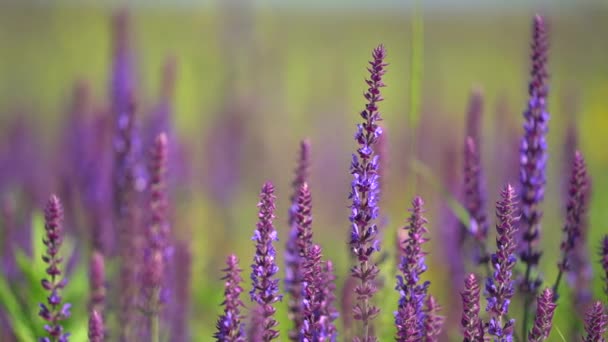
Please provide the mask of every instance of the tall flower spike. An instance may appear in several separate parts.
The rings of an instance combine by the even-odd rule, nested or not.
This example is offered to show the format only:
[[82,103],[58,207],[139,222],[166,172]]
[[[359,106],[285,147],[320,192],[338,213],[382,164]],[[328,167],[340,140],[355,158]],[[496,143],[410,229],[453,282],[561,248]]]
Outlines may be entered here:
[[485,288],[487,296],[487,306],[486,311],[490,312],[490,317],[488,333],[496,338],[500,341],[511,341],[513,332],[514,320],[512,319],[504,321],[507,317],[510,303],[515,291],[512,271],[517,259],[515,254],[516,248],[516,227],[518,219],[516,212],[515,190],[511,185],[507,184],[501,192],[501,199],[496,205],[497,226],[496,224],[497,234],[496,242],[497,250],[491,257],[491,262],[494,269],[493,275],[487,279]]
[[588,190],[586,165],[582,155],[579,151],[576,151],[574,156],[572,172],[570,179],[570,185],[568,193],[568,201],[566,211],[566,222],[563,229],[564,233],[564,237],[561,246],[562,256],[558,266],[559,271],[553,287],[554,300],[558,300],[558,293],[560,282],[564,273],[569,271],[571,267],[571,262],[570,260],[581,235],[581,224],[583,224],[584,217],[586,210],[586,206]]
[[537,297],[537,307],[534,325],[528,335],[528,342],[541,342],[547,339],[550,333],[552,326],[552,321],[556,305],[553,300],[554,295],[550,289],[546,289]]
[[165,186],[166,182],[165,175],[167,160],[167,136],[162,133],[157,136],[151,153],[150,172],[150,194],[149,205],[151,216],[150,224],[146,231],[146,248],[144,256],[144,264],[141,288],[144,302],[142,308],[148,317],[153,341],[159,338],[160,330],[160,316],[167,289],[167,274],[169,264],[169,246],[170,234],[167,213],[167,202]]
[[425,304],[425,319],[424,324],[425,342],[435,342],[439,341],[439,336],[441,332],[443,325],[444,321],[444,317],[439,314],[441,307],[433,296],[429,295],[426,299]]
[[106,283],[105,274],[105,264],[103,255],[97,251],[94,251],[91,257],[89,273],[89,281],[90,295],[89,310],[94,310],[99,314],[103,314],[105,306],[106,290],[105,281]]
[[252,271],[251,278],[253,282],[253,287],[250,292],[251,300],[259,305],[261,310],[263,333],[263,337],[262,341],[267,342],[275,339],[279,337],[279,333],[276,327],[278,324],[274,317],[276,310],[273,305],[282,298],[278,293],[278,279],[276,279],[276,275],[279,269],[275,262],[276,252],[273,242],[278,240],[276,231],[273,225],[273,221],[275,217],[275,202],[274,187],[272,183],[266,182],[262,188],[260,196],[258,222],[252,239],[256,242],[256,250],[253,264],[251,265]]
[[303,305],[303,309],[304,319],[301,330],[300,341],[324,341],[329,339],[329,335],[326,329],[328,327],[323,323],[329,320],[323,308],[323,281],[322,248],[318,245],[312,245],[307,251],[303,267],[304,276],[302,289],[304,294]]
[[89,320],[88,333],[89,342],[104,342],[105,329],[102,315],[96,310],[92,310],[90,314]]
[[602,268],[604,272],[603,279],[605,283],[604,290],[606,296],[608,297],[608,235],[604,235],[601,246],[600,247],[600,261]]
[[[430,281],[420,282],[420,277],[427,269],[425,262],[425,253],[422,249],[423,244],[429,240],[424,236],[427,232],[426,226],[427,220],[423,217],[424,207],[424,203],[421,197],[416,197],[412,203],[411,215],[408,220],[407,233],[407,239],[401,244],[401,261],[399,267],[401,274],[397,276],[397,284],[396,289],[400,294],[398,310],[395,314],[395,323],[397,327],[397,341],[406,341],[422,339],[424,330],[425,315],[424,308],[424,303]],[[411,331],[408,328],[408,323],[411,318],[415,320],[417,327],[415,330],[415,336],[410,336]],[[404,316],[404,314],[409,312],[406,307],[412,307],[414,316],[413,318]]]
[[238,265],[238,258],[233,254],[228,257],[226,262],[227,266],[224,270],[225,276],[221,279],[225,281],[224,300],[222,304],[224,307],[224,313],[220,316],[216,325],[218,330],[213,337],[220,342],[245,342],[244,329],[244,324],[241,323],[242,317],[240,310],[243,305],[240,299],[240,295],[243,291],[240,285],[242,279],[240,275],[241,271]]
[[383,100],[379,90],[386,85],[381,81],[387,65],[384,61],[386,54],[384,46],[380,45],[373,51],[369,69],[370,77],[366,82],[369,86],[368,90],[364,95],[367,101],[366,107],[360,114],[365,121],[357,125],[355,139],[359,145],[357,153],[353,154],[350,169],[353,178],[349,197],[352,201],[350,218],[351,226],[351,235],[349,244],[357,263],[351,270],[352,276],[360,281],[355,290],[358,300],[353,310],[355,320],[362,320],[362,336],[355,339],[364,342],[378,341],[370,329],[373,318],[378,315],[380,309],[370,302],[377,291],[375,284],[375,279],[379,272],[378,267],[374,264],[372,255],[379,250],[379,243],[377,239],[378,229],[375,221],[378,215],[379,185],[378,170],[379,166],[378,157],[374,147],[382,133],[378,123],[381,119],[377,104]]
[[66,279],[62,277],[62,271],[60,268],[63,258],[59,256],[60,249],[63,242],[64,234],[62,225],[63,217],[63,211],[62,206],[59,200],[55,195],[51,195],[46,205],[45,212],[45,235],[43,242],[46,247],[46,253],[42,256],[42,260],[49,266],[46,269],[47,278],[42,279],[41,284],[45,291],[48,291],[47,304],[42,303],[38,304],[40,309],[39,314],[47,323],[44,328],[48,336],[40,339],[43,342],[67,342],[70,334],[64,332],[61,322],[69,317],[71,304],[66,303],[62,305],[62,299],[61,293],[66,285]]
[[547,110],[548,74],[546,69],[548,50],[547,35],[543,16],[535,15],[533,22],[533,30],[531,58],[531,79],[529,85],[529,99],[527,108],[524,113],[524,133],[520,147],[520,156],[521,210],[522,220],[521,225],[523,246],[520,255],[521,261],[526,265],[523,279],[520,283],[520,288],[524,295],[524,316],[521,333],[526,334],[531,303],[542,281],[539,276],[534,276],[533,273],[537,267],[541,254],[537,247],[540,235],[540,224],[542,213],[540,206],[543,201],[546,181],[547,147],[546,137],[548,130],[549,114]]
[[480,290],[476,276],[473,273],[469,274],[465,280],[465,289],[461,294],[463,305],[463,312],[461,322],[463,332],[464,342],[483,342],[485,339],[483,325],[479,317],[479,313],[480,307],[479,303],[480,297]]
[[487,239],[488,231],[488,222],[486,212],[486,197],[482,171],[480,153],[478,149],[476,140],[472,137],[468,136],[465,143],[464,172],[464,200],[466,208],[471,218],[469,232],[473,237],[477,246],[476,257],[477,264],[487,266],[489,259],[485,244]]
[[[301,260],[301,254],[303,250],[299,247],[302,243],[300,240],[301,234],[299,233],[297,221],[299,216],[301,219],[306,210],[310,216],[310,193],[307,187],[305,191],[301,188],[307,181],[309,177],[310,167],[310,142],[306,139],[301,141],[300,146],[300,152],[294,179],[292,183],[292,194],[290,199],[291,205],[288,212],[288,223],[290,227],[290,231],[286,246],[285,258],[286,262],[285,275],[285,289],[289,296],[288,309],[288,315],[294,326],[289,333],[290,340],[294,341],[298,340],[303,320],[301,299],[302,295],[301,284],[302,279]],[[298,211],[303,213],[298,216]],[[307,196],[307,202],[305,197],[301,196]],[[308,201],[308,207],[305,206]],[[303,191],[309,194],[302,193]]]
[[588,309],[585,320],[585,325],[586,335],[584,338],[584,342],[606,342],[604,336],[607,330],[608,324],[608,315],[605,308],[600,301],[597,301]]

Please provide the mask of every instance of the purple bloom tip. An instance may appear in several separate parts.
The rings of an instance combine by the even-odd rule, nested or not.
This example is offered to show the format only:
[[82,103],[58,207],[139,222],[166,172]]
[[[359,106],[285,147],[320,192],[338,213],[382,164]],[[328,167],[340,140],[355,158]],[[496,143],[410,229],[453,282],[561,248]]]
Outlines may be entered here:
[[554,294],[551,289],[546,289],[537,297],[537,304],[536,317],[534,323],[534,325],[528,335],[528,341],[535,342],[540,342],[546,340],[551,332],[553,315],[557,305],[553,301]]
[[586,335],[584,338],[584,342],[604,342],[605,340],[604,336],[607,330],[608,324],[608,315],[605,308],[600,301],[597,301],[589,308],[586,314],[585,323],[585,327]]

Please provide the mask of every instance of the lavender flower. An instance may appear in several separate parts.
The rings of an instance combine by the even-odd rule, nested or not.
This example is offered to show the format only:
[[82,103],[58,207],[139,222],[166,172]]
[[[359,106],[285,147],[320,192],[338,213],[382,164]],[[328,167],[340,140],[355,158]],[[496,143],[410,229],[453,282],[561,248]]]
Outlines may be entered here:
[[62,305],[61,291],[63,290],[67,283],[66,279],[61,277],[62,273],[60,266],[63,259],[59,255],[60,249],[63,242],[63,229],[62,225],[63,217],[63,211],[62,206],[59,200],[55,195],[51,195],[47,203],[45,210],[45,227],[46,233],[43,242],[46,247],[46,254],[42,256],[42,260],[48,265],[46,271],[48,278],[43,279],[41,283],[44,290],[48,291],[47,304],[39,303],[39,316],[49,323],[44,327],[49,337],[42,337],[39,341],[46,342],[67,342],[70,334],[64,332],[61,322],[69,317],[71,304],[67,303]]
[[552,321],[556,305],[553,299],[554,295],[550,289],[546,289],[537,297],[537,305],[536,316],[533,328],[528,335],[528,342],[541,342],[547,339],[550,333],[552,326]]
[[548,130],[549,113],[547,111],[547,103],[548,87],[547,82],[548,74],[546,70],[548,50],[547,36],[544,19],[540,16],[536,15],[533,22],[533,26],[531,79],[529,85],[529,99],[528,106],[524,114],[525,121],[524,126],[525,133],[521,141],[520,152],[520,172],[522,211],[522,238],[524,245],[520,255],[521,261],[526,265],[524,277],[520,284],[521,290],[524,294],[524,315],[522,327],[524,336],[527,328],[530,306],[534,295],[542,282],[540,277],[532,278],[532,272],[537,266],[542,253],[536,249],[540,234],[540,222],[542,215],[541,204],[543,200],[546,181],[547,148],[546,137]]
[[258,221],[254,235],[252,239],[256,242],[256,252],[254,258],[254,262],[251,266],[252,270],[251,278],[253,282],[253,287],[250,292],[251,300],[260,305],[261,315],[263,318],[262,326],[264,330],[262,340],[267,342],[278,338],[279,333],[275,328],[279,323],[273,318],[276,310],[272,305],[282,299],[278,292],[278,284],[279,280],[275,278],[279,269],[275,262],[276,252],[272,242],[277,240],[277,233],[273,225],[275,206],[274,185],[267,181],[262,188],[260,196]]
[[440,316],[439,313],[441,311],[441,307],[433,296],[430,295],[426,297],[424,312],[425,311],[424,329],[425,337],[425,342],[437,342],[443,326],[444,321],[444,317]]
[[98,311],[92,310],[90,314],[89,320],[88,333],[89,342],[104,342],[105,329],[102,315]]
[[408,226],[405,228],[408,233],[408,238],[403,243],[401,247],[401,261],[399,268],[402,274],[397,276],[397,283],[396,290],[400,292],[399,309],[395,315],[395,323],[397,327],[397,341],[408,341],[413,337],[408,335],[410,332],[406,323],[412,318],[403,316],[404,313],[409,311],[404,309],[409,305],[414,309],[415,320],[418,328],[415,331],[415,339],[421,339],[424,332],[425,313],[423,308],[424,302],[430,282],[427,281],[420,283],[420,277],[426,270],[425,257],[426,253],[422,251],[422,245],[429,240],[423,236],[427,233],[426,225],[427,221],[423,216],[424,208],[423,210],[424,203],[421,197],[416,197],[412,203],[411,215],[408,221]]
[[468,232],[473,235],[477,246],[477,251],[476,260],[479,265],[487,265],[489,258],[485,245],[488,233],[488,223],[485,206],[486,196],[483,181],[481,162],[476,140],[472,137],[468,136],[465,143],[464,172],[464,198],[465,206],[471,218],[471,224]]
[[555,302],[558,298],[558,290],[561,279],[564,273],[569,271],[571,266],[570,259],[581,235],[581,225],[583,222],[586,209],[587,196],[587,175],[585,162],[581,153],[577,150],[574,157],[572,172],[570,179],[570,184],[568,200],[566,211],[566,223],[563,229],[564,233],[564,238],[561,244],[562,257],[558,265],[559,271],[555,282],[553,286],[553,293]]
[[304,294],[303,303],[303,311],[304,319],[302,325],[299,341],[310,342],[323,341],[327,340],[329,336],[325,322],[329,319],[323,309],[323,280],[322,250],[320,246],[316,245],[312,245],[307,251],[303,267],[303,274],[304,276],[302,289]]
[[475,275],[470,273],[465,280],[465,289],[461,294],[463,305],[463,312],[461,322],[463,330],[464,342],[482,342],[485,340],[484,335],[484,331],[482,322],[479,317],[479,313],[480,307],[479,303],[480,297],[480,291],[477,279]]
[[[288,316],[290,320],[294,322],[294,327],[289,333],[289,338],[293,341],[298,340],[303,319],[301,301],[302,290],[300,285],[302,280],[301,260],[301,256],[306,250],[302,244],[309,244],[309,240],[306,241],[302,240],[305,228],[310,230],[310,193],[307,186],[304,190],[302,187],[306,182],[309,176],[310,160],[310,142],[304,139],[300,144],[300,153],[297,167],[295,171],[295,177],[292,183],[293,193],[290,198],[291,204],[288,213],[288,221],[290,228],[289,237],[286,244],[286,249],[285,256],[286,264],[285,289],[289,296],[288,311]],[[308,222],[308,227],[301,227]]]
[[608,315],[605,308],[600,301],[597,301],[588,309],[585,320],[585,325],[586,335],[584,338],[584,342],[605,342],[604,334],[606,333],[608,325]]
[[105,264],[103,255],[97,251],[94,251],[91,257],[90,263],[89,276],[90,299],[89,306],[89,310],[97,312],[99,314],[103,314],[105,306],[106,293],[105,278]]
[[238,265],[238,258],[233,254],[228,257],[226,263],[228,268],[224,268],[225,276],[221,279],[225,281],[224,300],[222,304],[224,307],[224,313],[219,318],[217,324],[217,331],[214,336],[217,341],[224,342],[245,342],[244,330],[244,326],[241,322],[242,316],[239,309],[244,306],[240,299],[240,295],[243,290],[240,285],[242,280],[240,275],[241,271]]
[[397,327],[398,329],[398,333],[396,341],[403,342],[418,342],[422,340],[421,338],[420,329],[417,318],[415,309],[413,303],[407,302],[404,307],[399,307],[397,313],[396,311],[396,316],[403,317],[403,319]]
[[355,340],[365,342],[372,342],[378,340],[370,331],[371,320],[379,313],[380,309],[369,302],[377,291],[375,284],[375,279],[379,271],[377,267],[372,261],[372,254],[380,249],[377,237],[378,230],[374,221],[378,215],[379,186],[378,181],[378,156],[373,148],[382,132],[378,124],[381,119],[377,104],[383,100],[379,90],[385,86],[382,80],[387,65],[384,61],[387,52],[381,44],[372,53],[373,61],[370,62],[370,79],[366,81],[369,87],[364,96],[368,102],[365,109],[360,114],[365,121],[357,126],[355,138],[359,145],[357,153],[353,154],[350,169],[353,178],[349,197],[352,201],[350,218],[351,228],[350,247],[358,262],[351,270],[352,276],[360,281],[354,290],[358,297],[358,302],[353,309],[354,319],[362,321],[363,328],[361,337]]
[[608,296],[608,234],[603,237],[602,243],[600,249],[600,257],[601,257],[600,261],[602,268],[604,272],[604,276],[603,276],[605,284],[604,289],[605,294]]
[[498,341],[511,341],[514,323],[514,319],[503,322],[508,314],[510,302],[514,294],[514,282],[512,278],[512,271],[516,261],[515,253],[516,249],[515,235],[517,231],[516,225],[519,218],[516,215],[516,211],[515,190],[511,185],[507,184],[501,193],[501,201],[497,202],[496,207],[497,224],[496,227],[498,234],[496,240],[497,252],[492,255],[491,260],[494,270],[493,276],[488,278],[485,287],[487,298],[487,306],[486,311],[490,312],[491,318],[489,322],[489,326],[488,333],[496,337]]

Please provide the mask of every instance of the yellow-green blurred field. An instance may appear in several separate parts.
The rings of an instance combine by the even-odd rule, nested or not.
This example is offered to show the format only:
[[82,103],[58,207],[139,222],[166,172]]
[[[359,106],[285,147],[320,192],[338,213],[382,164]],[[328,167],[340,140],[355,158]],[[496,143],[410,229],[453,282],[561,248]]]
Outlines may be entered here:
[[[415,133],[407,124],[410,99],[411,12],[401,9],[389,11],[289,9],[257,8],[252,10],[217,7],[207,9],[133,7],[131,14],[137,63],[142,116],[154,105],[159,91],[162,65],[167,56],[176,56],[178,63],[174,106],[177,131],[188,140],[195,174],[202,178],[208,169],[206,151],[209,133],[224,113],[235,112],[244,125],[242,160],[237,194],[226,209],[204,187],[189,189],[193,195],[180,204],[175,227],[183,237],[192,233],[193,267],[193,341],[208,341],[213,332],[222,292],[219,269],[226,253],[236,251],[247,274],[253,250],[251,235],[256,221],[256,196],[264,179],[275,181],[279,200],[277,225],[282,243],[287,235],[286,213],[298,142],[302,137],[311,137],[313,154],[312,182],[316,237],[325,248],[326,255],[336,261],[339,287],[348,269],[347,258],[349,162],[354,145],[352,137],[363,101],[365,69],[371,49],[381,42],[387,45],[389,66],[382,110],[389,135],[391,159],[383,207],[389,219],[388,232],[393,232],[404,224],[413,190],[407,159],[422,159],[436,166],[447,140],[455,143],[460,154],[468,92],[476,84],[485,92],[484,141],[493,141],[496,115],[510,115],[501,121],[519,130],[522,110],[526,106],[530,20],[533,12],[521,10],[454,11],[438,9],[424,11],[424,60],[421,92],[423,125],[427,123],[434,129],[424,131],[425,146],[418,146],[419,155],[412,155],[408,145]],[[57,128],[65,116],[75,80],[84,79],[90,83],[96,106],[107,109],[111,52],[111,9],[85,6],[0,6],[0,124],[17,114],[27,115],[39,122],[45,139],[57,139]],[[602,177],[608,170],[607,137],[608,123],[608,7],[599,4],[562,9],[542,8],[550,23],[550,162],[548,190],[546,194],[542,266],[547,279],[553,279],[564,214],[560,190],[564,128],[572,116],[578,123],[580,146],[587,159],[594,186],[590,216],[590,244],[594,251],[600,236],[608,231],[608,181]],[[442,287],[445,265],[437,255],[440,248],[436,214],[442,197],[420,178],[416,191],[429,202],[431,291],[447,306],[449,293]],[[484,160],[492,183],[488,185],[492,203],[497,194],[500,180],[492,173],[506,167],[492,149],[484,149]],[[556,327],[568,326],[570,307],[565,300],[556,312]],[[395,307],[382,306],[389,320]],[[601,281],[595,277],[596,296],[601,293]],[[285,331],[289,323],[282,315],[280,327]],[[554,331],[550,341],[562,340]],[[507,104],[507,110],[498,110],[500,102]],[[575,110],[568,112],[570,102],[576,102]],[[391,277],[385,291],[393,291]],[[461,174],[460,165],[456,164],[453,172]]]

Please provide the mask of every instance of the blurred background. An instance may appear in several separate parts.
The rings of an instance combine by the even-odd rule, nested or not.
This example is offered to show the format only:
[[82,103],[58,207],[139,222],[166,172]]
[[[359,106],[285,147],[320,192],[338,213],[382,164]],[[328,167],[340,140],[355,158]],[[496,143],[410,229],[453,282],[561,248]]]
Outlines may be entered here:
[[[446,308],[459,303],[458,289],[444,287],[447,262],[442,252],[443,231],[456,226],[446,216],[446,197],[460,198],[466,109],[472,89],[482,90],[484,107],[481,132],[483,166],[486,170],[490,210],[503,183],[518,183],[517,155],[527,97],[531,20],[535,12],[546,16],[550,33],[549,165],[542,244],[546,252],[540,264],[547,279],[553,280],[564,215],[565,154],[575,141],[586,157],[593,183],[589,225],[589,249],[594,253],[608,223],[607,179],[602,177],[608,170],[607,138],[608,120],[608,4],[604,1],[529,1],[433,0],[416,3],[396,0],[270,1],[92,1],[0,1],[0,192],[5,207],[18,207],[23,200],[40,209],[50,192],[65,193],[75,165],[72,149],[93,138],[76,134],[75,122],[88,122],[89,134],[102,132],[112,118],[113,65],[120,56],[127,56],[131,73],[127,81],[136,93],[137,119],[142,132],[160,119],[176,145],[170,176],[175,183],[172,192],[173,228],[178,239],[189,241],[192,258],[191,340],[210,341],[221,300],[223,283],[219,279],[224,258],[230,251],[238,254],[247,279],[254,245],[250,238],[255,227],[257,195],[264,180],[275,182],[278,199],[277,224],[281,254],[287,231],[286,215],[300,139],[309,137],[312,144],[312,187],[316,238],[336,265],[339,289],[348,271],[348,224],[349,161],[356,144],[352,138],[364,103],[366,69],[372,48],[381,43],[387,47],[389,64],[381,109],[388,140],[386,174],[382,207],[388,237],[404,224],[412,196],[417,193],[427,199],[430,236],[430,290]],[[68,227],[81,249],[87,250],[87,221],[75,216]],[[556,324],[564,333],[570,329],[570,306],[566,300],[557,308]],[[111,142],[101,133],[93,139],[111,152]],[[598,297],[602,290],[598,267],[592,287]],[[282,332],[289,327],[283,302],[280,309]],[[65,207],[77,212],[83,204],[74,200]],[[104,163],[89,155],[89,169]],[[148,150],[149,139],[142,133],[141,150]],[[386,289],[392,291],[394,275],[388,274]],[[29,222],[24,213],[17,213],[17,221]],[[394,307],[384,309],[390,320]]]

